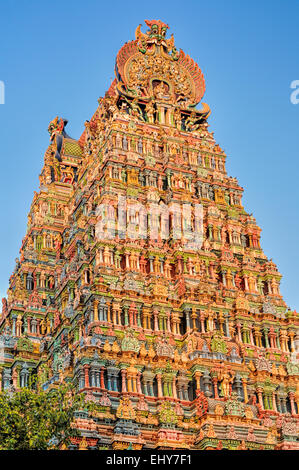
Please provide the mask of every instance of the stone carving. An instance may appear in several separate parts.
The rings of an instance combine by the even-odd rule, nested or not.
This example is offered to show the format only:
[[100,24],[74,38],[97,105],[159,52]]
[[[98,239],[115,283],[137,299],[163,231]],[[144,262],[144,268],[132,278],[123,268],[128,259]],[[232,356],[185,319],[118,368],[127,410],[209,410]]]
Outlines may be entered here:
[[136,416],[136,413],[128,396],[127,396],[120,398],[120,402],[116,412],[116,415],[118,418],[134,420]]
[[245,414],[245,408],[244,404],[237,399],[237,394],[234,392],[232,392],[230,397],[227,401],[225,405],[225,413],[228,415],[238,416],[243,417]]
[[163,402],[159,407],[159,419],[162,424],[170,424],[174,425],[178,422],[178,418],[170,402]]

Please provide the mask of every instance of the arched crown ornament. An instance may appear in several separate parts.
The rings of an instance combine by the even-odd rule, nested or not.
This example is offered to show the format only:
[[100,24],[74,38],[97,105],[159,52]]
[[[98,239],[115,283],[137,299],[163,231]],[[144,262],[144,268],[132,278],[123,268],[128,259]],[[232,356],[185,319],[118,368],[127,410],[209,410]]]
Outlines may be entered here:
[[144,35],[141,31],[141,24],[136,28],[135,35],[136,40],[138,40],[138,48],[140,52],[145,53],[152,53],[154,50],[154,45],[160,46],[166,54],[171,53],[175,61],[178,57],[177,50],[174,45],[174,38],[172,33],[170,40],[165,38],[169,26],[159,20],[145,20],[146,25],[150,28]]
[[174,347],[168,343],[168,341],[164,338],[165,339],[160,339],[156,344],[156,350],[157,356],[162,357],[166,357],[173,358],[174,354]]

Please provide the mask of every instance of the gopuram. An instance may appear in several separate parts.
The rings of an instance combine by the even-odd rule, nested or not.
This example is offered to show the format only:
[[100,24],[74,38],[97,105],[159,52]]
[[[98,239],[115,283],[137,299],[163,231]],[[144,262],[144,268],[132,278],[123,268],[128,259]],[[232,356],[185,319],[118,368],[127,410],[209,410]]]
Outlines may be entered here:
[[243,189],[235,178],[226,174],[226,154],[215,141],[207,121],[211,110],[202,100],[205,89],[204,77],[198,65],[186,54],[175,47],[173,36],[167,38],[168,25],[160,21],[146,21],[147,33],[137,27],[134,40],[127,42],[117,54],[114,80],[77,141],[66,133],[67,120],[57,116],[49,125],[50,143],[45,153],[39,191],[35,192],[28,217],[27,229],[2,307],[0,327],[1,390],[14,390],[35,385],[37,378],[44,391],[70,381],[86,399],[97,404],[95,412],[78,411],[74,424],[81,436],[73,438],[70,449],[116,449],[269,450],[298,449],[299,371],[298,312],[289,310],[280,292],[281,275],[273,261],[268,259],[260,245],[260,230],[253,216],[247,213],[242,204]]

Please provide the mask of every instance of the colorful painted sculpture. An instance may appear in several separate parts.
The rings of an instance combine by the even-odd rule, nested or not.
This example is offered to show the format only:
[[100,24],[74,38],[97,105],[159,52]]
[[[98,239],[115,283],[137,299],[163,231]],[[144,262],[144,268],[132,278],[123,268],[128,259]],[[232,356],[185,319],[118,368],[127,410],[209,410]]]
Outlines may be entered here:
[[70,138],[64,130],[67,121],[57,117],[49,125],[51,140],[45,154],[39,189],[34,195],[28,218],[28,226],[10,282],[7,299],[3,299],[0,328],[1,356],[0,388],[7,390],[30,386],[35,376],[43,390],[55,387],[63,381],[74,381],[78,390],[97,405],[93,413],[82,412],[74,424],[82,436],[73,440],[70,448],[87,449],[244,449],[298,449],[298,346],[298,314],[287,307],[279,291],[281,276],[275,264],[264,255],[260,243],[260,229],[242,205],[242,189],[235,178],[228,176],[225,168],[226,154],[216,143],[207,121],[211,109],[201,101],[205,90],[204,76],[198,66],[185,52],[176,50],[173,37],[166,39],[168,26],[160,21],[145,21],[150,30],[143,34],[137,27],[135,40],[125,43],[116,57],[116,77],[78,140]]

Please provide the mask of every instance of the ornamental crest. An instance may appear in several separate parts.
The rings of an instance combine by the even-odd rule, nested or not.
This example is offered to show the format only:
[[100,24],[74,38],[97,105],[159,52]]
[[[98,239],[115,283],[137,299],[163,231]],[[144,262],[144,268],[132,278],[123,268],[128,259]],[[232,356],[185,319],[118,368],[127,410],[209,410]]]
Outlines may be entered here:
[[[203,75],[197,64],[180,49],[179,53],[174,45],[174,38],[166,39],[167,25],[159,20],[145,21],[149,29],[145,34],[141,32],[141,24],[137,28],[135,34],[135,40],[127,43],[120,49],[116,59],[116,78],[111,87],[111,92],[115,94],[115,89],[121,95],[133,98],[140,97],[148,103],[150,109],[152,100],[173,104],[184,108],[193,107],[201,100],[205,90],[205,84]],[[198,119],[205,117],[210,113],[209,107],[203,103],[203,110],[196,113]],[[153,112],[149,109],[149,115]],[[143,113],[139,113],[141,118]]]
[[137,27],[135,32],[135,36],[138,41],[138,50],[144,54],[153,52],[154,44],[163,48],[164,52],[171,53],[174,60],[178,59],[177,55],[177,51],[174,45],[174,39],[172,34],[170,39],[165,38],[169,26],[159,20],[145,20],[146,25],[150,28],[144,35],[141,31],[141,24]]

